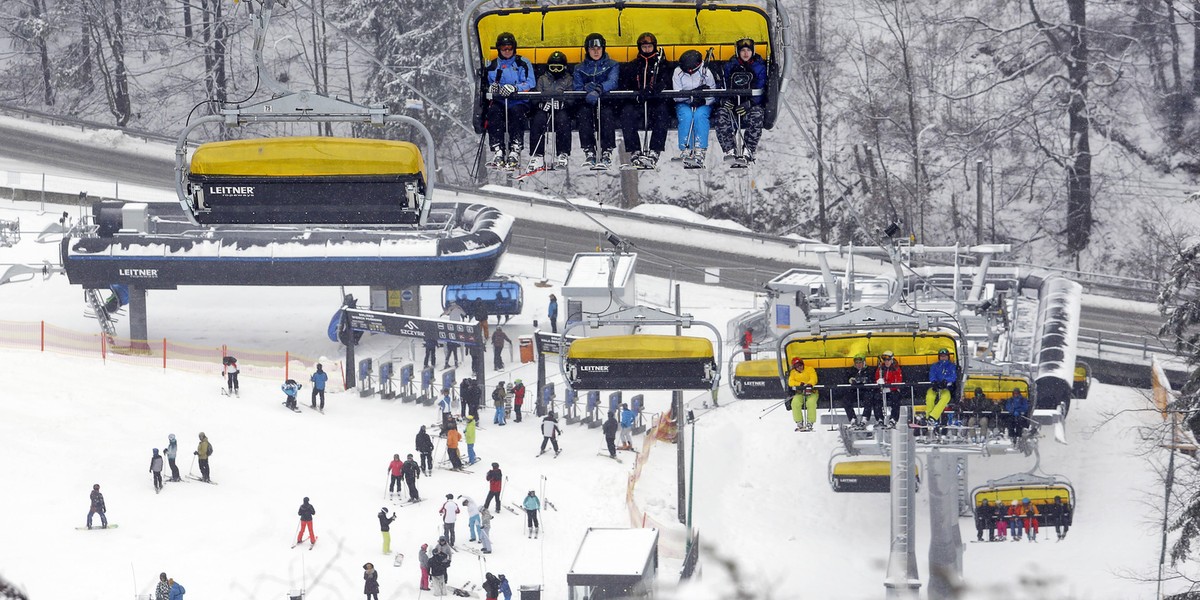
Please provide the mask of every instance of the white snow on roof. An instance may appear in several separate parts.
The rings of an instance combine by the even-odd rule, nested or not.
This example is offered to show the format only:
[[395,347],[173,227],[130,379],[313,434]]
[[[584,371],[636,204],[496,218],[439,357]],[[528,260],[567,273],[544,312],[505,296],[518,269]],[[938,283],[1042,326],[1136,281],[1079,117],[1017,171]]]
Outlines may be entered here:
[[618,256],[614,267],[611,253],[577,253],[563,287],[564,294],[577,293],[600,289],[609,290],[610,273],[612,276],[612,287],[619,289],[627,285],[636,265],[637,253]]
[[652,528],[640,529],[608,529],[590,528],[585,535],[570,571],[574,575],[642,575],[648,556],[654,551],[658,537],[658,531]]

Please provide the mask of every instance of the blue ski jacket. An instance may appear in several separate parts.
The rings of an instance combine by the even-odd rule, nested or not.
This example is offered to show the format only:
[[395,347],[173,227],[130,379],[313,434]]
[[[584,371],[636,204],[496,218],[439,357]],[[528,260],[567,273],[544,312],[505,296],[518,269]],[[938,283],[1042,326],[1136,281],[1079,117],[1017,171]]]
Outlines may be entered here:
[[587,57],[575,68],[573,74],[574,90],[579,91],[597,92],[597,94],[609,92],[615,89],[618,85],[619,69],[618,63],[605,52],[598,61]]
[[523,507],[527,510],[540,510],[540,503],[539,499],[535,496],[529,495],[524,499],[523,503]]
[[[487,67],[488,84],[513,85],[519,93],[533,89],[536,79],[533,67],[528,60],[514,53],[513,57],[508,59],[498,58],[493,60]],[[508,100],[509,107],[527,104],[528,100],[514,97]]]
[[314,389],[319,390],[324,390],[328,378],[328,374],[322,370],[318,370],[310,377],[310,381],[314,384]]
[[282,385],[281,384],[281,388],[289,398],[294,398],[297,394],[301,386],[295,382],[286,383]]
[[929,376],[929,380],[934,383],[943,382],[948,386],[954,384],[957,380],[957,366],[953,361],[947,360],[939,360],[930,365]]
[[170,600],[182,600],[184,595],[186,591],[184,587],[177,582],[176,582],[171,585],[169,595]]
[[[735,58],[726,63],[724,69],[724,79],[726,87],[730,89],[764,89],[767,81],[767,70],[764,60],[756,52],[749,62],[742,62],[740,58]],[[765,99],[761,96],[748,99],[753,105],[761,105]],[[744,79],[749,79],[749,85],[738,85]]]
[[620,425],[624,428],[629,428],[633,426],[636,414],[632,409],[626,408],[621,411]]
[[1006,400],[1004,405],[1005,411],[1014,416],[1027,416],[1029,411],[1029,404],[1027,399],[1021,395],[1016,395]]

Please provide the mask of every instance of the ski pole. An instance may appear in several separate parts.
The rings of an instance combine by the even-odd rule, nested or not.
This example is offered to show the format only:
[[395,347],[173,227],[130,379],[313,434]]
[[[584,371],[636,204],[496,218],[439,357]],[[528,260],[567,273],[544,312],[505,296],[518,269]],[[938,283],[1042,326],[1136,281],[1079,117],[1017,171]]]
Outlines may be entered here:
[[595,151],[598,161],[601,153],[601,130],[602,132],[601,123],[601,102],[598,94],[596,105],[596,134]]
[[504,136],[504,149],[506,153],[511,146],[511,142],[509,130],[509,101],[506,96],[504,99],[505,127]]
[[193,456],[193,460],[189,469],[188,475],[191,476],[194,468],[197,456],[195,453]]
[[786,399],[776,403],[764,410],[764,414],[760,415],[761,416],[757,418],[760,420],[787,402]]

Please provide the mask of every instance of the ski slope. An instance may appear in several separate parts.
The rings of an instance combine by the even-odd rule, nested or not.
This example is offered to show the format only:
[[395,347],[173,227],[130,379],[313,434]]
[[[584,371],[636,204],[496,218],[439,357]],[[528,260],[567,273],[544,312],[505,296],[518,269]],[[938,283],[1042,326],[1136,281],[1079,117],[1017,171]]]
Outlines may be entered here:
[[[284,410],[278,381],[243,376],[241,397],[221,396],[220,364],[203,374],[140,367],[84,356],[0,348],[8,376],[0,400],[0,475],[4,541],[0,546],[0,574],[25,589],[32,599],[110,599],[151,593],[161,570],[185,585],[191,599],[279,598],[292,589],[305,589],[309,599],[357,598],[362,592],[362,564],[370,560],[380,571],[381,599],[420,598],[416,557],[421,543],[434,543],[442,528],[436,511],[447,493],[484,499],[486,463],[499,462],[506,475],[504,503],[517,502],[530,490],[544,491],[560,511],[543,511],[542,537],[526,539],[521,517],[505,511],[492,522],[494,551],[485,564],[472,554],[458,554],[450,570],[450,583],[481,582],[481,572],[505,573],[514,586],[544,585],[543,598],[566,598],[566,574],[586,528],[630,526],[625,491],[632,455],[621,464],[597,455],[604,442],[598,429],[564,425],[561,457],[535,456],[541,440],[536,418],[498,428],[486,408],[476,448],[483,460],[470,475],[441,470],[417,483],[427,502],[397,509],[391,548],[407,556],[400,568],[382,554],[376,514],[385,501],[386,467],[393,454],[411,453],[417,427],[437,421],[436,409],[330,391],[325,414]],[[789,415],[779,409],[760,419],[769,402],[736,402],[723,386],[720,410],[696,410],[694,520],[706,544],[702,580],[671,593],[679,564],[664,547],[659,577],[665,597],[724,598],[740,589],[764,598],[880,598],[887,559],[889,511],[885,495],[834,495],[825,480],[827,458],[837,442],[834,432],[793,433]],[[1157,483],[1136,428],[1156,419],[1140,391],[1094,384],[1090,400],[1076,403],[1068,429],[1071,446],[1043,440],[1043,468],[1070,477],[1079,495],[1075,527],[1065,540],[966,545],[965,582],[979,597],[1151,599],[1157,558]],[[282,351],[339,361],[341,351],[324,333],[343,291],[336,288],[228,288],[153,291],[148,298],[150,335],[180,342]],[[58,276],[0,286],[0,303],[9,321],[50,323],[91,335],[98,328],[84,315],[80,291]],[[212,486],[197,482],[170,484],[156,496],[148,472],[151,449],[163,447],[170,432],[180,439],[180,469],[187,470],[201,430],[213,441]],[[499,272],[522,279],[526,292],[525,312],[505,328],[511,336],[528,335],[566,273],[567,262],[548,263],[549,289],[533,287],[542,274],[542,260],[509,255]],[[657,444],[635,495],[649,518],[669,524],[675,516],[675,447]],[[707,286],[683,285],[683,309],[718,326],[755,305],[753,295]],[[971,484],[1033,466],[1024,456],[971,459]],[[57,246],[36,244],[30,234],[16,248],[0,249],[0,263],[54,261]],[[115,531],[82,531],[93,483],[102,487]],[[316,508],[317,546],[290,548],[298,526],[297,508],[306,495]],[[60,212],[37,215],[36,206],[0,201],[0,218],[20,217],[24,231],[37,230]],[[917,554],[921,578],[928,578],[927,495],[919,492]],[[407,341],[368,335],[358,357],[409,352]],[[640,277],[641,301],[665,307],[670,287],[668,281]],[[489,374],[485,389],[520,376],[532,391],[535,367],[508,362],[509,371]],[[438,288],[421,290],[426,314],[437,314]],[[647,393],[648,411],[664,410],[667,393]],[[963,540],[975,539],[972,523],[963,518]],[[460,543],[467,538],[465,518],[457,529]],[[346,289],[365,301],[367,289]],[[307,384],[307,372],[291,376]]]

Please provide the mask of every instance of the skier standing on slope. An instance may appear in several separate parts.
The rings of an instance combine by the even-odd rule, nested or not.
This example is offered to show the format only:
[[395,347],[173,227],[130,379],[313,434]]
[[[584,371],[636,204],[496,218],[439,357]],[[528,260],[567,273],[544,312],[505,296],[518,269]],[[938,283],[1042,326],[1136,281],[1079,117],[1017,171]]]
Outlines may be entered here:
[[556,456],[561,452],[557,440],[557,436],[561,434],[561,430],[558,426],[553,412],[549,412],[543,420],[541,425],[543,436],[543,440],[539,454],[545,453],[547,443],[551,443],[554,449]]
[[316,537],[314,533],[312,520],[315,513],[315,508],[311,505],[308,497],[304,497],[302,504],[298,510],[298,514],[301,520],[299,532],[298,531],[297,545],[301,542],[303,538],[305,530],[307,529],[311,544],[315,544]]
[[602,429],[610,457],[616,458],[617,449],[615,443],[615,439],[618,429],[618,425],[613,412],[610,412],[607,419],[603,425]]
[[632,450],[632,430],[636,416],[636,412],[629,408],[627,404],[623,402],[620,405],[620,422],[621,450]]
[[517,378],[514,382],[513,389],[514,398],[513,405],[514,418],[515,422],[520,423],[522,419],[521,411],[523,404],[526,390],[521,379]]
[[474,448],[477,431],[477,424],[474,416],[468,415],[466,419],[466,424],[464,430],[464,440],[467,444],[468,458],[468,465],[474,464],[478,460],[475,453]]
[[169,600],[170,587],[166,573],[163,571],[160,575],[159,581],[156,587],[155,600]]
[[507,394],[504,382],[502,381],[497,383],[497,387],[493,390],[492,395],[493,403],[495,410],[493,423],[501,426],[505,425],[505,402]]
[[93,515],[99,513],[101,520],[101,528],[107,528],[108,524],[106,514],[106,508],[104,499],[101,493],[99,484],[94,484],[90,496],[90,506],[86,524],[88,529],[92,529],[92,523]]
[[378,600],[379,589],[378,578],[378,571],[375,570],[373,564],[369,562],[363,565],[364,571],[364,590],[367,600]]
[[168,579],[169,589],[169,600],[183,600],[183,597],[186,591],[184,587],[172,578]]
[[223,371],[226,376],[227,382],[227,392],[230,394],[240,395],[240,390],[238,376],[240,371],[237,364],[236,358],[232,356],[225,356],[222,361],[223,363]]
[[[316,366],[316,370],[310,377],[313,387],[311,393],[311,406],[323,411],[325,404],[325,388],[328,378],[328,374],[323,371],[323,365],[319,363]],[[319,408],[317,402],[318,395],[321,398]]]
[[503,479],[502,472],[497,462],[493,462],[485,477],[488,482],[489,490],[483,506],[486,508],[494,497],[495,500],[496,512],[497,516],[501,510],[501,495]]
[[400,460],[399,454],[393,454],[393,460],[389,463],[388,470],[390,475],[388,492],[390,497],[397,493],[402,491],[401,477],[402,475],[403,461]]
[[451,561],[449,556],[441,552],[435,551],[429,560],[429,565],[428,569],[432,583],[432,590],[435,596],[446,596],[445,589],[449,566]]
[[457,516],[461,511],[457,503],[454,499],[454,494],[446,493],[446,501],[439,510],[443,522],[444,538],[452,548],[455,544],[455,527]]
[[425,591],[430,591],[429,580],[430,557],[428,551],[428,544],[422,544],[418,556],[419,565],[421,573],[421,577],[419,583],[420,590]]
[[396,517],[394,510],[390,518],[387,513],[387,507],[383,507],[377,515],[380,525],[383,541],[383,554],[390,554],[390,524],[395,521]]
[[462,435],[458,431],[455,424],[452,422],[446,436],[447,442],[447,456],[451,463],[453,470],[461,470],[463,467],[459,452],[459,445]]
[[490,535],[490,524],[492,519],[492,515],[485,505],[480,509],[479,516],[480,520],[479,529],[479,540],[482,545],[481,553],[490,554],[492,550]]
[[419,492],[416,487],[416,479],[420,477],[421,473],[421,468],[413,458],[412,454],[407,454],[407,458],[403,465],[402,469],[409,492],[409,502],[415,502],[420,500]]
[[210,473],[209,458],[213,452],[213,448],[204,432],[199,432],[199,441],[197,449],[194,453],[198,458],[198,462],[201,474],[201,481],[206,482],[210,482]]
[[471,498],[466,496],[459,496],[463,499],[461,504],[466,507],[469,519],[468,520],[469,541],[477,541],[479,537],[478,534],[481,518],[479,505]]
[[432,454],[434,447],[432,440],[427,432],[425,426],[421,426],[419,431],[415,439],[415,446],[421,457],[421,469],[426,476],[430,475],[433,469],[433,463]]
[[178,467],[176,463],[176,459],[178,450],[176,438],[174,434],[169,434],[169,442],[165,452],[166,457],[172,473],[170,481],[175,482],[181,481]]
[[540,527],[538,516],[541,505],[540,501],[536,495],[534,490],[530,490],[524,500],[522,504],[527,516],[527,536],[537,537]]
[[152,452],[152,457],[149,470],[152,474],[154,487],[156,492],[161,490],[163,485],[162,475],[163,465],[163,460],[159,453],[159,451],[156,447]]

